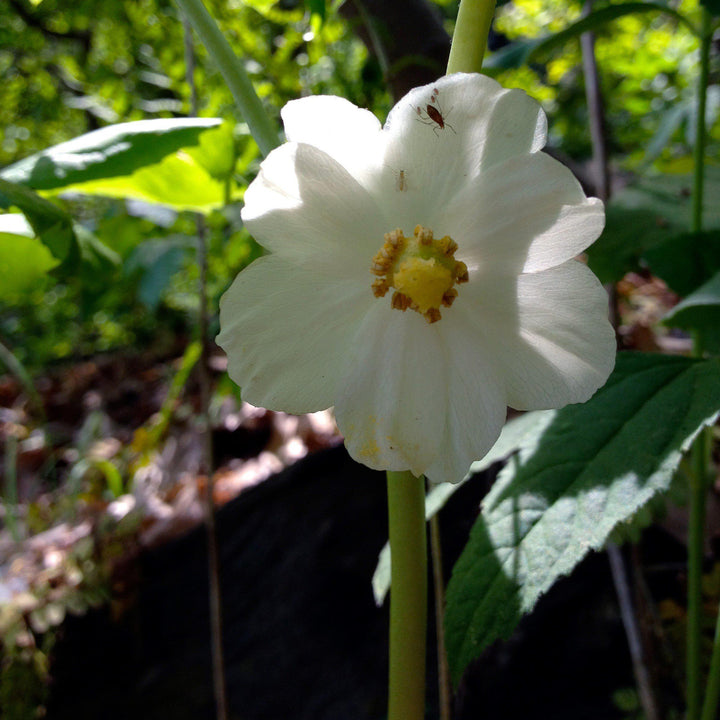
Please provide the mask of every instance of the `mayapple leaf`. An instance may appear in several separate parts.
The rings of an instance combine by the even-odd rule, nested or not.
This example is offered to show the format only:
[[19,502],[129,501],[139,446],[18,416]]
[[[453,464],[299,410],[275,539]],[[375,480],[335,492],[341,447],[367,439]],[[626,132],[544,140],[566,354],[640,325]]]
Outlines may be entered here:
[[631,353],[619,355],[616,368],[605,386],[589,402],[560,409],[545,427],[526,437],[518,455],[511,458],[485,500],[467,545],[453,570],[447,593],[446,641],[453,682],[458,683],[466,666],[494,641],[510,636],[520,619],[559,578],[570,573],[591,550],[601,549],[614,529],[630,518],[660,492],[666,491],[682,456],[702,427],[714,422],[720,408],[720,359],[702,360],[658,355]]
[[18,300],[44,282],[47,275],[59,262],[45,245],[38,239],[24,215],[18,213],[0,214],[0,302],[12,303]]
[[73,267],[79,258],[79,249],[71,217],[62,208],[20,184],[8,181],[0,176],[0,207],[7,209],[14,206],[21,210],[26,217],[35,234],[47,247],[55,258],[61,262],[63,268]]
[[713,277],[668,312],[662,320],[663,324],[673,327],[677,327],[696,334],[703,349],[711,353],[720,354],[720,270]]
[[103,128],[51,147],[11,165],[0,172],[0,177],[12,182],[23,184],[37,190],[60,190],[79,183],[130,175],[140,168],[158,163],[164,158],[182,148],[197,144],[201,132],[220,124],[222,120],[211,118],[186,118],[145,120],[114,125]]
[[81,194],[122,199],[130,199],[167,206],[179,211],[191,211],[206,213],[222,207],[226,202],[226,187],[224,182],[214,178],[198,161],[182,150],[166,157],[156,164],[143,167],[126,176],[111,177],[70,185],[63,191]]
[[186,148],[185,152],[207,171],[213,179],[225,181],[230,179],[234,171],[237,158],[234,135],[234,124],[225,120],[220,126],[205,131],[199,135],[197,147]]

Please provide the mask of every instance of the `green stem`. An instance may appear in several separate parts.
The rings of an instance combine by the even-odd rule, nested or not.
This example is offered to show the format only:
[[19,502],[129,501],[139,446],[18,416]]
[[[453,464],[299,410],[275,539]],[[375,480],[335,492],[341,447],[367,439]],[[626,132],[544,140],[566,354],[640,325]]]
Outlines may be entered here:
[[390,605],[390,639],[388,720],[422,720],[425,715],[425,672],[427,617],[427,561],[424,480],[409,473],[387,471],[389,530],[392,575]]
[[706,140],[706,129],[705,122],[707,95],[707,90],[709,79],[710,49],[712,36],[711,19],[709,12],[703,8],[702,13],[700,56],[700,74],[699,78],[694,156],[694,176],[692,202],[691,232],[698,232],[702,230],[703,199],[704,191],[704,160]]
[[715,720],[717,715],[718,703],[720,696],[720,611],[718,613],[715,636],[707,686],[706,693],[702,710],[701,720]]
[[[702,564],[704,553],[704,534],[706,486],[708,455],[708,433],[704,428],[696,439],[691,451],[692,471],[690,482],[690,510],[688,540],[688,610],[686,657],[687,694],[687,720],[699,720],[702,700]],[[700,40],[700,74],[698,82],[698,89],[691,224],[691,231],[695,233],[702,231],[703,219],[704,172],[706,131],[705,120],[711,37],[711,17],[703,7]],[[696,357],[702,357],[703,349],[700,337],[695,337],[693,353]],[[716,639],[712,657],[719,652]],[[707,706],[711,688],[705,701]]]
[[702,619],[702,569],[704,548],[705,497],[706,493],[704,469],[704,442],[705,432],[701,431],[693,447],[693,470],[690,481],[690,508],[688,546],[688,611],[686,647],[687,655],[687,720],[697,720],[700,716],[702,665],[701,639]]
[[202,0],[177,0],[177,3],[190,22],[208,52],[217,64],[232,94],[239,109],[262,153],[266,155],[279,144],[278,132],[275,125],[266,112],[240,60],[234,53],[214,20],[207,11]]
[[461,0],[451,46],[450,54],[447,69],[447,74],[459,72],[480,72],[486,50],[488,35],[495,8],[495,0]]

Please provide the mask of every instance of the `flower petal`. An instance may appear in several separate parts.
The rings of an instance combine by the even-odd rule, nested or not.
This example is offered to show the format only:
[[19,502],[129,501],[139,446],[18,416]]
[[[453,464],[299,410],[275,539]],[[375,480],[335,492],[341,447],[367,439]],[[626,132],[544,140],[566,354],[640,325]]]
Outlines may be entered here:
[[384,234],[388,229],[372,197],[337,161],[311,145],[287,143],[271,152],[262,164],[260,173],[246,191],[242,218],[258,242],[286,260],[321,272],[327,271],[347,277],[360,272],[368,272],[372,257],[382,244]]
[[352,174],[362,173],[368,162],[368,155],[381,141],[381,124],[374,114],[368,110],[359,108],[344,98],[323,95],[306,97],[286,103],[281,113],[287,139],[292,142],[310,144],[322,150],[342,165]]
[[427,478],[433,482],[460,482],[466,474],[472,462],[485,456],[498,438],[506,417],[506,401],[504,396],[502,380],[492,358],[483,343],[484,337],[479,334],[463,315],[454,313],[454,305],[437,324],[442,343],[448,350],[445,376],[449,397],[445,429],[441,449],[433,463],[426,470]]
[[586,197],[579,183],[567,167],[543,152],[516,157],[497,165],[465,185],[462,191],[440,215],[439,224],[461,246],[458,255],[472,269],[495,274],[515,274],[540,271],[563,263],[575,257],[597,239],[604,226],[603,204],[599,199]]
[[243,398],[254,405],[294,413],[312,412],[333,406],[337,393],[341,370],[363,316],[375,299],[368,286],[329,280],[270,255],[257,260],[239,274],[220,302],[220,322],[222,330],[215,341],[227,352],[230,377],[241,386]]
[[479,170],[514,156],[534,152],[544,145],[546,137],[546,119],[539,105],[522,91],[504,89],[497,82],[483,75],[459,73],[440,78],[437,82],[412,90],[392,110],[385,125],[386,145],[384,164],[396,173],[403,171],[409,189],[422,188],[421,207],[427,212],[415,222],[428,222],[433,219],[427,213],[447,204]]
[[354,355],[348,365],[335,406],[336,419],[351,457],[373,468],[385,470],[409,470],[420,476],[438,453],[445,421],[447,401],[445,385],[442,381],[444,358],[437,331],[417,313],[392,310],[387,303],[377,303],[366,317],[356,339]]
[[[616,345],[613,329],[608,319],[608,303],[606,291],[586,265],[573,260],[562,265],[542,272],[518,276],[516,283],[502,277],[463,289],[472,312],[463,310],[484,337],[504,378],[508,405],[519,410],[548,409],[585,401],[606,381],[614,365]],[[460,304],[460,297],[453,309]]]

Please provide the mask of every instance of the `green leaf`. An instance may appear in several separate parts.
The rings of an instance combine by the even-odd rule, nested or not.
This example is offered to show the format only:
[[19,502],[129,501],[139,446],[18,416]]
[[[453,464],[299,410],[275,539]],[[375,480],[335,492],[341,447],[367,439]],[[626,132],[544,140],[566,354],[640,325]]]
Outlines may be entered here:
[[486,500],[466,547],[454,569],[447,593],[446,632],[449,663],[454,680],[457,684],[466,666],[491,643],[512,633],[523,613],[527,613],[558,578],[571,572],[587,553],[601,548],[614,528],[631,517],[657,494],[667,489],[682,456],[702,426],[715,422],[720,406],[720,360],[699,361],[680,357],[631,353],[619,355],[617,365],[607,384],[586,404],[569,406],[546,416],[545,424],[524,439],[519,455],[509,461]]
[[83,289],[94,293],[105,290],[112,277],[122,263],[120,255],[103,243],[93,233],[76,224],[75,229],[79,244],[81,260],[79,272]]
[[[426,496],[426,520],[430,519],[439,512],[452,495],[468,480],[514,452],[519,448],[522,440],[544,422],[551,411],[538,411],[526,413],[506,423],[497,441],[484,458],[472,464],[465,478],[459,483],[444,483],[434,486]],[[372,582],[376,605],[381,606],[390,587],[391,575],[389,543],[386,543],[380,554]]]
[[59,262],[42,242],[38,240],[24,215],[18,213],[0,215],[0,303],[13,303],[45,281],[47,275]]
[[622,16],[648,12],[661,12],[670,16],[685,24],[695,33],[695,30],[689,20],[675,10],[661,3],[649,2],[626,2],[608,5],[595,10],[558,33],[539,38],[517,41],[490,56],[484,63],[484,68],[499,70],[516,69],[526,64],[543,60],[548,53],[560,47],[569,40],[577,37],[586,32],[592,31]]
[[77,240],[75,235],[71,218],[63,209],[29,189],[20,185],[6,180],[0,177],[0,207],[7,209],[14,206],[20,209],[27,218],[35,234],[48,248],[54,257],[61,261],[64,266],[73,266],[79,256]]
[[[618,281],[629,271],[638,269],[648,251],[685,232],[689,224],[692,175],[665,174],[641,179],[617,193],[608,204],[606,211],[606,225],[602,235],[588,250],[588,263],[603,283]],[[713,200],[720,195],[720,167],[705,166],[705,185],[704,222],[707,228],[720,228],[720,205]]]
[[66,187],[64,191],[82,194],[122,199],[132,199],[165,205],[179,211],[193,211],[205,213],[223,206],[226,200],[225,183],[212,177],[207,170],[186,152],[181,151],[165,158],[157,164],[140,168],[130,175],[100,179],[76,184]]
[[181,235],[174,235],[166,238],[147,240],[136,247],[128,258],[125,264],[125,271],[129,276],[138,272],[141,274],[138,294],[141,301],[152,310],[157,307],[173,275],[181,269],[186,261],[189,252],[194,249],[193,240],[189,237]]
[[199,137],[199,144],[195,147],[186,149],[186,153],[209,173],[212,178],[221,181],[226,181],[231,177],[234,171],[237,158],[236,153],[234,135],[234,125],[226,120],[219,126],[203,132]]
[[157,163],[167,156],[182,148],[197,144],[200,133],[221,123],[219,119],[198,118],[147,120],[119,124],[100,129],[49,148],[4,169],[0,173],[0,177],[12,182],[23,184],[37,190],[60,190],[79,183],[130,175],[139,169]]
[[676,327],[698,334],[702,348],[711,353],[720,354],[720,270],[711,279],[673,308],[662,320],[665,325]]
[[654,160],[658,158],[667,145],[674,134],[690,116],[693,101],[679,101],[669,109],[662,113],[661,119],[657,129],[653,137],[647,145],[645,153],[642,162],[642,167],[648,167]]
[[645,252],[644,257],[652,273],[663,280],[672,290],[681,296],[689,295],[710,279],[714,273],[720,271],[720,228],[697,233],[682,233]]

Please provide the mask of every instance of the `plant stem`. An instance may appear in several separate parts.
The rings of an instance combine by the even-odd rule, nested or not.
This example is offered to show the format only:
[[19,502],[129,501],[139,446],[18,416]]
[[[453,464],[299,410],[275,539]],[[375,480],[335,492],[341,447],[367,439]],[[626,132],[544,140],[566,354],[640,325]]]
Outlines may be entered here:
[[208,52],[217,64],[232,94],[239,109],[262,153],[266,155],[280,143],[275,125],[266,112],[246,72],[240,59],[236,56],[214,20],[207,11],[202,0],[177,0],[177,4],[188,19]]
[[390,640],[388,720],[422,720],[425,715],[425,676],[427,613],[427,562],[424,479],[416,477],[409,472],[395,472],[387,471],[389,529],[392,575],[390,605]]
[[[198,330],[200,346],[200,355],[198,369],[201,404],[200,411],[202,446],[202,462],[207,481],[204,514],[208,546],[208,561],[209,603],[213,686],[217,720],[228,720],[227,694],[223,645],[223,628],[219,554],[215,518],[214,495],[214,462],[213,443],[209,409],[210,405],[211,385],[208,368],[209,354],[208,337],[207,284],[207,230],[203,215],[197,214],[196,218],[197,240],[197,260],[199,268],[198,291],[199,300],[198,317]],[[189,21],[185,18],[185,51],[186,75],[191,91],[191,107],[193,114],[197,116],[198,96],[194,80],[195,58],[192,34]]]
[[706,692],[702,710],[701,720],[715,720],[717,713],[718,705],[718,701],[720,697],[720,611],[718,613],[715,636]]
[[4,503],[5,509],[5,523],[14,542],[19,543],[21,538],[18,526],[17,514],[18,510],[17,471],[17,437],[11,432],[6,436],[5,447],[5,461],[4,465],[5,483],[5,499]]
[[687,632],[687,720],[697,720],[700,716],[702,665],[701,639],[702,617],[702,569],[704,548],[705,497],[706,493],[705,476],[704,439],[706,435],[703,428],[692,449],[693,471],[690,477],[690,508],[688,546],[688,609]]
[[451,720],[451,687],[445,642],[444,633],[445,589],[443,568],[441,539],[438,514],[434,514],[429,521],[434,595],[438,673],[438,686],[439,720]]
[[461,0],[452,41],[447,70],[447,74],[459,72],[480,72],[486,50],[488,36],[495,8],[495,0]]
[[8,347],[0,340],[0,366],[5,365],[9,372],[15,376],[27,394],[29,401],[37,415],[37,419],[44,423],[45,420],[45,412],[43,402],[35,387],[31,377],[29,373]]
[[710,51],[712,35],[711,18],[709,13],[705,8],[701,8],[702,16],[700,42],[700,72],[698,88],[697,110],[694,155],[694,174],[692,202],[691,232],[700,232],[702,228],[703,200],[704,190],[704,161],[706,138],[705,118],[707,99],[707,90],[709,78]]
[[[692,471],[690,482],[690,508],[688,544],[688,612],[686,658],[687,692],[687,720],[699,720],[701,707],[702,657],[701,639],[702,619],[702,565],[704,553],[704,534],[706,486],[708,451],[708,432],[703,428],[696,439],[691,451]],[[698,82],[698,91],[694,161],[694,175],[692,199],[691,231],[697,233],[703,229],[704,162],[706,133],[705,118],[711,37],[711,19],[707,10],[701,8],[702,15],[700,41],[700,74]],[[701,357],[704,351],[699,336],[694,342],[694,356]],[[713,656],[718,652],[716,639]]]
[[[580,36],[586,97],[593,155],[593,170],[597,196],[604,202],[608,201],[610,193],[610,183],[607,148],[605,137],[605,124],[604,107],[595,50],[595,37],[593,32],[585,32]],[[586,17],[592,12],[593,0],[585,0],[582,16]]]

